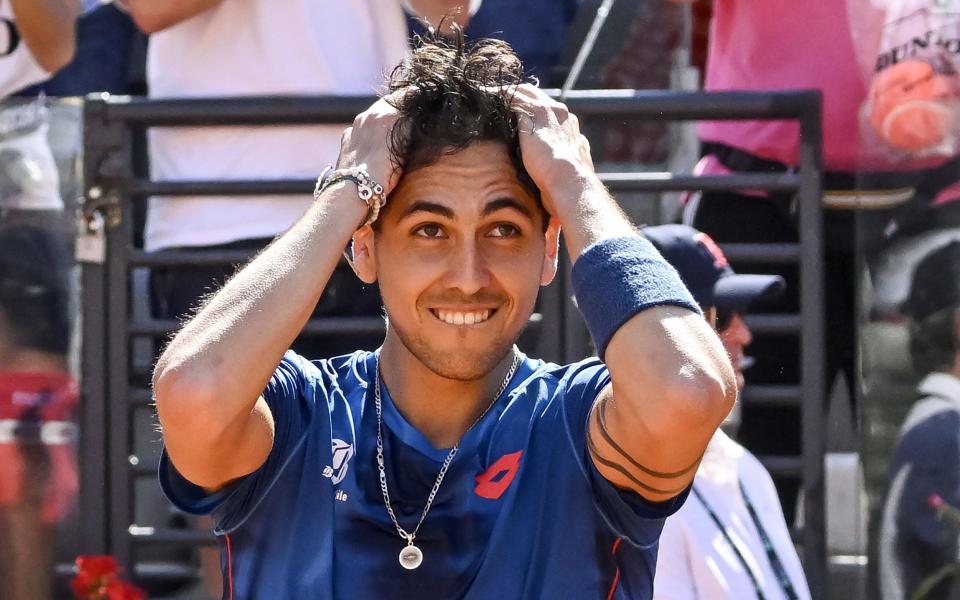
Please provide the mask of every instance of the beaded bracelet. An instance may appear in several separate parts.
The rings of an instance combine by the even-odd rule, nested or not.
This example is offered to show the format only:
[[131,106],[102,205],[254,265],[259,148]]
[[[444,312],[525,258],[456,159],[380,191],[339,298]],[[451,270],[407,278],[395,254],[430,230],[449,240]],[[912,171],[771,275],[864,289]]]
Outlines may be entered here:
[[368,206],[368,215],[360,227],[373,223],[377,218],[381,209],[385,205],[387,200],[383,187],[372,178],[368,172],[366,163],[357,166],[339,169],[334,169],[332,165],[328,165],[318,178],[314,192],[314,200],[318,199],[324,190],[335,183],[345,180],[352,181],[357,185],[359,198]]

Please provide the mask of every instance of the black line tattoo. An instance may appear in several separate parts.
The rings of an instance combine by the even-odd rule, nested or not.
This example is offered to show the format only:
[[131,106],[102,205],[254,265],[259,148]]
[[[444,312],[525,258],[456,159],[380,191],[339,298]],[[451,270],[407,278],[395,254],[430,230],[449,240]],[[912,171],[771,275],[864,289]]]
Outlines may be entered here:
[[653,487],[639,480],[632,474],[617,463],[604,458],[594,444],[593,438],[588,427],[587,434],[587,439],[588,447],[594,459],[603,465],[613,469],[629,479],[633,484],[642,489],[654,493],[668,495],[675,495],[687,488],[689,484],[675,489],[661,489]]
[[657,478],[668,479],[678,478],[687,474],[692,470],[696,468],[702,459],[702,455],[695,460],[692,464],[680,471],[674,472],[657,472],[642,465],[635,460],[618,444],[613,440],[608,431],[606,423],[606,406],[610,398],[610,395],[605,395],[596,402],[593,408],[598,428],[606,443],[627,460],[634,467],[646,474]]

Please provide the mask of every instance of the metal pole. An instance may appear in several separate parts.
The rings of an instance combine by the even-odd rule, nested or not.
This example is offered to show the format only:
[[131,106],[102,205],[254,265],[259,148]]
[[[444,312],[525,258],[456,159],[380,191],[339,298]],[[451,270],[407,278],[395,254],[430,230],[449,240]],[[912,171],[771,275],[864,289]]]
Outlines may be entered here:
[[822,136],[821,115],[822,99],[818,91],[815,100],[800,116],[800,189],[799,193],[800,267],[801,353],[802,429],[804,519],[803,552],[804,566],[813,598],[825,599],[827,581],[824,463],[825,449],[825,436],[824,409],[826,394],[825,367],[825,315],[823,282],[822,179]]

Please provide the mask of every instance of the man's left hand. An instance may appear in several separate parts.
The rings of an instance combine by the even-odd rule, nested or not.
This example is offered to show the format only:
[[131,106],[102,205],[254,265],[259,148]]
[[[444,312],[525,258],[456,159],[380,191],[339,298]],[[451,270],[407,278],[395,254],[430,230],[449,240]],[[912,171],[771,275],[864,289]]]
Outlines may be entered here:
[[555,101],[540,89],[529,83],[517,86],[511,105],[518,115],[520,148],[524,167],[541,191],[545,208],[553,215],[557,215],[556,204],[559,199],[579,197],[580,193],[589,180],[596,178],[588,140],[581,134],[577,117],[571,113],[565,104]]

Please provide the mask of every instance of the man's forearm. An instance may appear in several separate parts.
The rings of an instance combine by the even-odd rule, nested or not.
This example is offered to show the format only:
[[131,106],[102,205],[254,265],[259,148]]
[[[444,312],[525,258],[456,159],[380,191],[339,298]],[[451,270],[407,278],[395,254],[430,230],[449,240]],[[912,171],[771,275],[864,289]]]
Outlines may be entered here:
[[176,403],[188,396],[202,399],[216,397],[218,415],[227,422],[251,409],[288,348],[308,319],[339,260],[343,250],[366,210],[353,184],[344,181],[328,189],[301,220],[231,279],[173,339],[158,361],[153,377],[159,405],[164,399]]
[[18,31],[37,62],[47,71],[52,73],[58,71],[72,60],[76,45],[75,23],[80,11],[79,1],[75,0],[11,0],[14,15]]
[[129,12],[139,28],[146,33],[155,33],[202,13],[218,5],[222,0],[115,0],[119,5]]
[[560,220],[568,253],[572,262],[577,259],[588,246],[607,238],[635,234],[636,230],[595,173],[588,171],[567,176],[568,184],[554,187],[556,217]]

